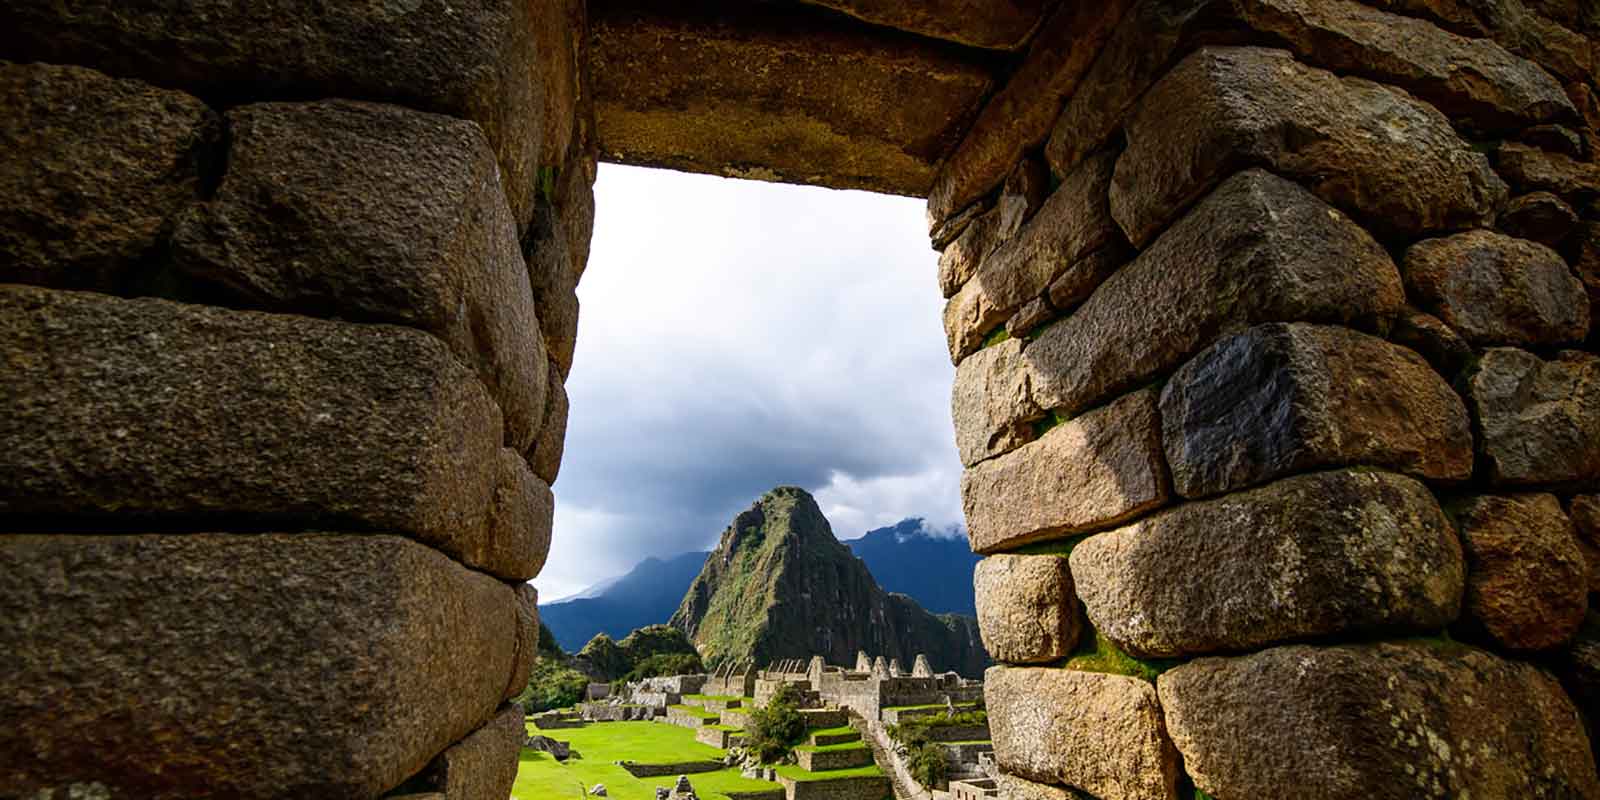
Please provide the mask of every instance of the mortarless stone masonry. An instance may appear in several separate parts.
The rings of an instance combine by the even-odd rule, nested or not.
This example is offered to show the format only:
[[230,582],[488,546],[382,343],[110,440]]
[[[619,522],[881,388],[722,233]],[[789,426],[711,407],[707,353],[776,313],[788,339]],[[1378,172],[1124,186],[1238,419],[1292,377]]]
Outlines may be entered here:
[[0,554],[12,579],[0,589],[0,797],[379,797],[394,791],[459,800],[507,796],[515,766],[516,713],[499,705],[527,681],[537,629],[531,578],[543,565],[564,438],[597,158],[925,196],[955,380],[952,405],[972,545],[980,552],[982,631],[1000,659],[988,687],[1000,787],[1016,798],[1176,798],[1191,785],[1215,798],[1525,796],[1598,800],[1594,709],[1600,421],[1600,17],[1573,0],[1122,0],[1108,2],[819,0],[722,8],[621,0],[199,1],[15,0],[0,6],[0,324]]

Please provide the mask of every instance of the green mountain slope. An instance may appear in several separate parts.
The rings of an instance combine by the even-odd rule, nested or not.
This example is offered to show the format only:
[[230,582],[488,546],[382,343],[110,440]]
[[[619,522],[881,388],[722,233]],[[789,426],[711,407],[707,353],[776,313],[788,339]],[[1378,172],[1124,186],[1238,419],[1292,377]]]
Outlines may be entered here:
[[907,596],[886,594],[877,584],[863,562],[833,536],[829,524],[808,492],[794,487],[778,487],[736,517],[692,584],[669,624],[684,631],[697,646],[709,667],[752,658],[759,666],[776,659],[823,655],[831,664],[853,664],[858,651],[900,660],[908,669],[917,653],[925,653],[936,670],[952,669],[975,677],[989,662],[979,640],[975,619],[953,615],[933,616]]

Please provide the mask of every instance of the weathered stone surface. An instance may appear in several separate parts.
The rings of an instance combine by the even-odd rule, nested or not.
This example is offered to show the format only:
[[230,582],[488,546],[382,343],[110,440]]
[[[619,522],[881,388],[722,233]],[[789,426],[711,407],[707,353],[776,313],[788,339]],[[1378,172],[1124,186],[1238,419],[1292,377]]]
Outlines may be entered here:
[[990,553],[1045,538],[1111,526],[1164,504],[1169,496],[1162,460],[1155,391],[1151,389],[1133,393],[1111,404],[1054,427],[1033,443],[968,469],[962,477],[962,498],[971,546],[975,552]]
[[1574,80],[1584,80],[1591,74],[1594,59],[1588,41],[1581,35],[1553,20],[1531,10],[1528,6],[1549,6],[1542,0],[1536,0],[1526,5],[1519,0],[1375,0],[1374,4],[1403,13],[1428,19],[1454,32],[1470,37],[1489,37],[1510,51],[1535,61],[1558,75]]
[[386,102],[472,120],[480,125],[497,154],[508,199],[515,218],[525,224],[534,206],[546,87],[558,63],[535,46],[536,15],[557,4],[516,0],[466,0],[462,2],[342,3],[331,6],[319,0],[261,0],[243,4],[228,0],[86,0],[68,5],[47,0],[17,0],[0,7],[0,50],[15,59],[78,63],[164,86],[180,87],[200,96],[252,100],[288,97],[339,97]]
[[448,800],[502,800],[509,796],[518,771],[519,755],[526,735],[523,710],[518,705],[507,705],[486,723],[463,740],[443,752],[429,767],[430,779]]
[[1337,471],[1295,477],[1227,497],[1181,505],[1123,528],[1090,537],[1072,549],[1071,566],[1078,593],[1097,632],[1138,657],[1164,657],[1256,648],[1267,644],[1333,634],[1363,635],[1436,631],[1455,619],[1460,606],[1465,568],[1456,534],[1426,487],[1412,479],[1390,473]]
[[1043,663],[1065,658],[1075,648],[1080,632],[1079,608],[1066,558],[1052,555],[994,555],[980,561],[975,570],[974,581],[978,618],[985,649],[995,660],[1019,663]]
[[557,369],[552,367],[549,371],[550,386],[547,395],[548,399],[540,434],[528,459],[536,476],[551,485],[556,481],[563,455],[569,408],[569,402],[562,377]]
[[1577,258],[1574,269],[1583,285],[1589,300],[1591,323],[1591,338],[1594,338],[1593,332],[1600,329],[1600,220],[1583,222],[1578,230]]
[[1001,796],[1009,800],[1085,800],[1089,796],[1069,788],[1038,783],[999,771],[993,778],[1001,791]]
[[1037,25],[1047,3],[1042,0],[936,0],[912,4],[889,0],[802,0],[810,3],[834,9],[870,23],[899,29],[980,48],[1012,50],[1020,47]]
[[259,527],[324,527],[408,533],[473,566],[490,568],[505,532],[494,530],[492,508],[501,467],[499,413],[479,382],[433,336],[400,327],[353,324],[18,286],[0,287],[0,346],[7,369],[0,372],[0,515],[49,515],[53,525],[87,526],[99,520],[139,520],[148,526],[186,528],[224,520]]
[[473,560],[494,574],[514,579],[527,580],[537,576],[545,563],[551,544],[554,498],[549,485],[535,476],[521,453],[504,447],[499,454],[499,474],[493,501],[490,529],[496,534],[487,541],[487,550]]
[[1470,478],[1473,462],[1473,441],[1465,405],[1419,355],[1378,338],[1340,327],[1277,323],[1259,326],[1215,344],[1179,369],[1168,381],[1162,393],[1163,442],[1176,493],[1196,498],[1236,490],[1297,472],[1340,465],[1377,465],[1425,479],[1455,481]]
[[1600,714],[1600,609],[1588,613],[1578,633],[1558,657],[1556,668],[1566,690],[1588,722],[1591,735],[1591,748],[1600,755],[1600,742],[1595,741],[1594,732],[1597,718]]
[[1485,230],[1474,230],[1448,237],[1422,241],[1407,249],[1401,270],[1411,299],[1459,332],[1468,341],[1477,345],[1543,345],[1582,340],[1589,327],[1589,305],[1583,286],[1559,254],[1543,245]]
[[591,67],[601,153],[610,161],[766,180],[776,180],[922,196],[932,182],[936,163],[955,145],[969,117],[993,83],[987,67],[971,54],[912,36],[850,24],[814,10],[704,5],[649,9],[631,2],[599,2],[590,4]]
[[186,273],[219,287],[229,297],[248,307],[408,325],[438,335],[461,361],[473,367],[502,409],[507,446],[525,451],[537,433],[545,402],[547,364],[526,268],[518,248],[516,226],[499,184],[497,164],[477,124],[381,104],[334,101],[304,104],[270,103],[239,107],[228,113],[230,143],[227,172],[214,199],[186,214],[174,236],[174,260]]
[[87,68],[38,64],[12,64],[0,61],[0,106],[8,110],[0,119],[0,280],[114,292],[151,276],[140,274],[178,212],[199,197],[202,163],[209,158],[220,128],[214,114],[196,98],[133,81],[113,79]]
[[1047,296],[1053,308],[1060,310],[1072,309],[1084,300],[1117,269],[1132,259],[1132,250],[1119,236],[1116,243],[1090,253],[1059,274],[1048,288]]
[[1000,215],[1000,230],[1003,238],[1010,238],[1041,209],[1054,190],[1054,186],[1048,164],[1038,155],[1028,154],[1013,168],[1002,186],[995,205]]
[[978,351],[964,359],[957,368],[952,391],[952,412],[957,448],[963,464],[969,466],[1024,445],[1033,438],[1032,422],[1044,416],[1044,412],[1032,403],[1029,388],[1029,376],[1022,358],[1023,341],[1014,338]]
[[412,541],[388,535],[191,533],[167,535],[0,535],[0,609],[0,716],[0,785],[23,796],[70,797],[97,783],[109,797],[189,798],[202,796],[372,798],[396,786],[488,718],[500,699],[513,662],[515,605],[510,587]]
[[524,243],[532,294],[539,312],[538,323],[552,367],[564,379],[570,372],[575,352],[580,306],[576,290],[583,264],[574,259],[564,228],[555,214],[542,207],[536,214]]
[[1600,494],[1589,494],[1573,497],[1569,503],[1568,514],[1575,528],[1578,544],[1587,565],[1588,573],[1588,591],[1592,593],[1600,593]]
[[1207,47],[1188,57],[1148,92],[1127,124],[1127,149],[1119,161],[1111,190],[1112,213],[1135,246],[1142,246],[1190,204],[1238,168],[1259,165],[1306,182],[1313,192],[1382,234],[1413,237],[1434,230],[1468,227],[1488,221],[1505,198],[1506,189],[1482,155],[1460,140],[1443,114],[1395,89],[1301,65],[1285,51],[1257,48]]
[[1600,796],[1593,759],[1575,710],[1555,680],[1531,664],[1502,660],[1485,652],[1446,643],[1378,644],[1329,647],[1288,646],[1238,658],[1203,658],[1163,673],[1158,684],[1166,724],[1197,787],[1218,798],[1281,797],[1286,786],[1304,800],[1408,800],[1419,797],[1509,798],[1514,797],[1587,798]]
[[1600,164],[1579,161],[1569,156],[1544,150],[1515,142],[1503,142],[1495,151],[1495,166],[1500,175],[1520,192],[1548,191],[1579,205],[1600,196]]
[[1535,192],[1513,198],[1499,216],[1498,225],[1501,229],[1514,236],[1554,247],[1566,239],[1578,225],[1580,219],[1572,207],[1555,195],[1548,192]]
[[998,186],[1026,152],[1044,142],[1060,112],[1063,101],[1073,96],[1102,46],[1133,0],[1106,0],[1102,2],[1060,4],[1037,33],[1021,65],[986,103],[949,157],[942,162],[928,192],[928,220],[930,229]]
[[1049,321],[1058,314],[1045,297],[1038,297],[1021,306],[1005,324],[1007,333],[1014,338],[1023,338],[1032,333],[1034,329]]
[[1453,118],[1466,118],[1480,128],[1512,130],[1577,114],[1558,82],[1532,62],[1515,55],[1488,39],[1459,37],[1425,21],[1383,12],[1350,0],[1242,0],[1236,4],[1243,23],[1282,42],[1302,58],[1342,74],[1352,74],[1399,86]]
[[1560,125],[1549,124],[1533,126],[1521,132],[1520,140],[1534,147],[1581,158],[1583,153],[1584,141],[1580,134],[1570,128]]
[[1249,170],[1228,180],[1131,263],[1119,269],[1070,317],[1047,328],[1026,349],[1035,401],[1041,408],[1079,411],[1171,369],[1218,338],[1254,324],[1272,321],[1348,322],[1365,316],[1394,313],[1404,305],[1400,276],[1387,254],[1360,228],[1297,185],[1260,170]]
[[1549,362],[1518,348],[1498,348],[1487,351],[1466,377],[1466,399],[1479,428],[1479,450],[1490,482],[1496,486],[1557,485],[1587,481],[1600,477],[1600,414],[1600,357],[1575,351],[1564,351]]
[[985,698],[998,766],[1004,771],[1033,782],[1065,784],[1106,800],[1169,800],[1176,798],[1177,754],[1167,736],[1156,688],[1143,680],[1125,676],[1047,668],[995,667],[985,672]]
[[994,305],[992,298],[985,292],[981,280],[970,280],[946,303],[942,316],[947,342],[947,346],[953,364],[958,364],[970,354],[978,350],[987,336],[993,331],[1003,325],[1007,315],[1004,310]]
[[975,274],[984,257],[992,250],[999,237],[1001,214],[998,209],[991,209],[973,218],[960,233],[942,250],[938,263],[938,279],[942,294],[947,299],[953,297]]
[[1579,548],[1575,530],[1553,494],[1472,496],[1452,508],[1460,529],[1469,569],[1463,615],[1455,627],[1462,635],[1477,639],[1486,638],[1498,647],[1513,650],[1541,650],[1567,642],[1582,623],[1587,601],[1588,567]]
[[1472,348],[1451,328],[1435,317],[1413,309],[1407,309],[1395,318],[1390,334],[1391,340],[1418,353],[1444,377],[1452,379],[1466,366],[1473,355]]
[[534,664],[538,657],[538,642],[540,627],[538,611],[538,591],[531,583],[518,583],[514,588],[516,604],[515,651],[512,669],[501,701],[510,701],[526,687]]

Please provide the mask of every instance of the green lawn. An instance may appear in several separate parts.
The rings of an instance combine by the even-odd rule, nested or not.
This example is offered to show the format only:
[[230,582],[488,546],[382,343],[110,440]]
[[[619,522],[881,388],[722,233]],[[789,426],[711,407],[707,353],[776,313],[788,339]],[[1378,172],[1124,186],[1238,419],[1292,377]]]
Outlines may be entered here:
[[867,776],[880,776],[884,775],[881,769],[875,765],[871,765],[849,769],[818,772],[807,772],[797,765],[786,765],[776,767],[778,774],[798,781],[805,782]]
[[[565,800],[582,797],[580,789],[604,782],[610,797],[620,800],[654,800],[655,786],[670,786],[676,775],[637,780],[612,762],[623,760],[645,763],[659,763],[719,759],[724,751],[696,742],[691,729],[653,722],[592,723],[582,728],[564,729],[545,732],[549,737],[570,742],[575,753],[583,755],[562,764],[543,752],[524,750],[512,796],[518,800]],[[777,788],[773,783],[742,778],[736,769],[689,776],[692,783],[703,800],[725,800],[727,791],[759,791]]]
[[702,701],[720,701],[724,702],[737,701],[747,701],[750,699],[739,696],[707,695],[695,694],[683,695],[684,700],[692,699]]
[[826,752],[863,749],[867,749],[867,745],[862,741],[858,740],[839,744],[818,746],[812,745],[800,745],[793,748],[798,751]]

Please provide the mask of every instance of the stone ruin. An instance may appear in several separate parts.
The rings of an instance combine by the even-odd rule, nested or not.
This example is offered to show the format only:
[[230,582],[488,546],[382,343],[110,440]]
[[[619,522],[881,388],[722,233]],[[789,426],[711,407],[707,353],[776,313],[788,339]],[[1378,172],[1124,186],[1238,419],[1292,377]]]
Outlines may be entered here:
[[[575,288],[588,254],[597,159],[925,196],[955,380],[952,408],[983,637],[999,664],[985,676],[999,787],[1009,795],[1171,800],[1188,783],[1217,798],[1447,795],[1600,797],[1591,731],[1600,701],[1600,619],[1590,606],[1600,580],[1600,77],[1594,4],[1569,0],[1111,0],[1095,3],[834,0],[718,5],[565,0],[219,3],[9,0],[0,14],[0,451],[0,568],[0,786],[26,797],[57,797],[96,784],[115,795],[268,797],[298,785],[330,798],[374,798],[405,784],[460,797],[464,784],[508,792],[524,732],[514,704],[536,653],[536,577],[548,550],[578,312]],[[934,680],[867,663],[858,681]]]

